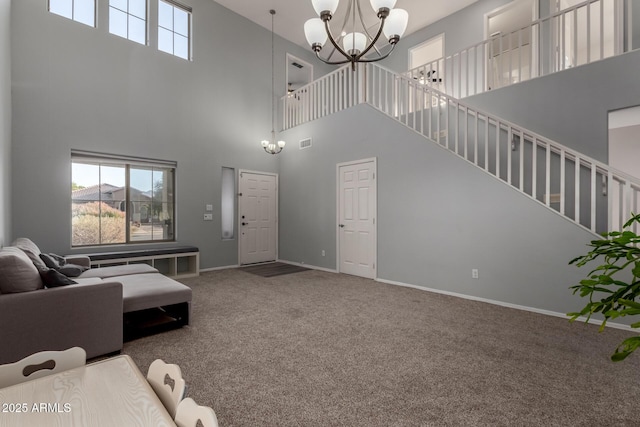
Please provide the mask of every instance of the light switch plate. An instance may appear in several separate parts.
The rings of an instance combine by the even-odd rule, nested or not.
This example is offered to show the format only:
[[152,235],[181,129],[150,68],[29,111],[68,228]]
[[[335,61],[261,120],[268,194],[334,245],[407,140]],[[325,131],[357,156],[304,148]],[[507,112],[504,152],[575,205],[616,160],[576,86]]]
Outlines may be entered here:
[[214,220],[213,219],[213,215],[211,214],[206,214],[205,212],[203,220],[208,221]]

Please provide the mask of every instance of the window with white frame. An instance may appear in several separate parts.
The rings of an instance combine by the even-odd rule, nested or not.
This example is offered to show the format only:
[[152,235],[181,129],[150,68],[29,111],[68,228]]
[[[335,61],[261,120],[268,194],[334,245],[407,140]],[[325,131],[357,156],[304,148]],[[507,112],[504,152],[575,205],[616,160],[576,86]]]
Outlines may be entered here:
[[71,158],[72,175],[71,180],[71,207],[72,247],[121,244],[164,241],[173,241],[175,233],[175,162],[104,154],[80,151],[72,151]]
[[147,0],[109,0],[109,32],[113,34],[141,44],[147,44]]
[[90,26],[95,27],[95,18],[96,0],[49,0],[48,4],[48,8],[50,12],[84,24]]
[[159,0],[158,7],[158,50],[174,55],[187,60],[191,60],[191,8],[179,4],[170,0]]

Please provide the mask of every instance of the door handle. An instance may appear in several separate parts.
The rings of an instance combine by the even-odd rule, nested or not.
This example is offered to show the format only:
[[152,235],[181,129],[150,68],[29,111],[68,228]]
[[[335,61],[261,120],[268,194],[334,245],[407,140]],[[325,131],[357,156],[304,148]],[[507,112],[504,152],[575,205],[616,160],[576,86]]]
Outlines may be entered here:
[[344,228],[346,226],[343,224],[339,224],[340,229],[341,228]]
[[243,227],[244,226],[248,224],[249,223],[242,222]]

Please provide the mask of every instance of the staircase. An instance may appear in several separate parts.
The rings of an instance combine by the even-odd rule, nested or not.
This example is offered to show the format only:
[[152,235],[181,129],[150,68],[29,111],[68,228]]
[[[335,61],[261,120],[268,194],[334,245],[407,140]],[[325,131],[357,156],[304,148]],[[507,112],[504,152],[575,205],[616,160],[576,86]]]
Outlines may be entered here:
[[373,63],[359,65],[355,73],[346,65],[284,97],[284,130],[340,111],[365,102],[389,117],[474,165],[525,195],[593,233],[600,233],[611,230],[620,230],[631,212],[639,212],[640,181],[587,156],[510,122],[473,107],[407,75],[400,75]]
[[360,104],[366,103],[412,130],[476,166],[534,200],[593,233],[620,230],[631,212],[640,212],[640,181],[605,164],[515,124],[465,103],[463,98],[610,57],[640,47],[634,46],[632,0],[587,0],[509,33],[497,33],[490,38],[452,55],[399,74],[372,63],[360,64],[355,72],[346,65],[283,98],[284,130]]

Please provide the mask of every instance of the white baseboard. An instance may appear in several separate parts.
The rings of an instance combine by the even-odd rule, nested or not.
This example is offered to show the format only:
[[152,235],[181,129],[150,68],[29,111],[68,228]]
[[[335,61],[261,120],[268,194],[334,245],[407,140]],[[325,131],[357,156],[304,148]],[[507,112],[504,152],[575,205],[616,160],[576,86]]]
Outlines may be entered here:
[[232,265],[216,267],[210,268],[200,269],[200,272],[206,272],[220,270],[235,268],[239,268],[240,266],[236,264],[237,265]]
[[[447,291],[415,285],[394,281],[384,279],[376,278],[376,281],[387,284],[412,288],[425,291],[476,301],[482,302],[505,307],[542,314],[556,317],[560,317],[569,320],[567,315],[564,313],[541,309],[515,304],[495,300]],[[637,330],[633,329],[628,325],[612,322],[607,322],[606,327],[625,330],[634,332],[638,332]],[[588,323],[597,325],[601,325],[603,321],[596,319],[590,319]],[[576,318],[576,322],[585,322],[587,318],[583,317]]]
[[308,264],[295,262],[284,260],[279,259],[278,262],[279,262],[287,264],[299,266],[311,269],[328,272],[333,273],[339,273],[334,269],[330,269],[322,267],[312,265]]

